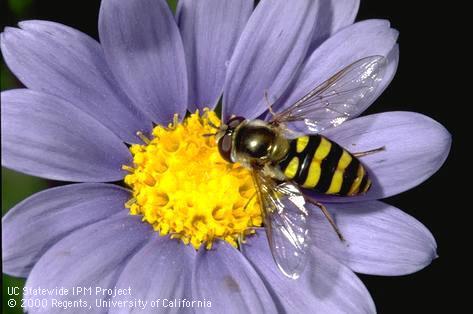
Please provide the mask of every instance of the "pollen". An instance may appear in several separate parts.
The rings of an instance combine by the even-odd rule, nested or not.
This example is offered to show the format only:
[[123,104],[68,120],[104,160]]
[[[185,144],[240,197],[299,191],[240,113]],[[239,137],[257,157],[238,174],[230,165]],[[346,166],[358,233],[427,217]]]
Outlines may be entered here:
[[205,110],[201,116],[198,111],[179,123],[177,119],[167,127],[158,125],[152,130],[152,137],[148,138],[142,134],[138,134],[143,141],[143,145],[133,145],[129,148],[133,156],[133,165],[124,165],[123,169],[130,173],[125,178],[125,183],[133,190],[133,196],[125,205],[132,215],[141,215],[143,221],[149,223],[162,236],[169,235],[173,238],[179,238],[185,245],[190,244],[197,250],[203,245],[209,250],[216,239],[223,239],[237,248],[238,241],[255,232],[254,228],[262,225],[261,211],[250,171],[239,164],[231,164],[221,158],[214,136],[208,136],[217,130],[211,125],[220,125],[220,120],[213,111]]

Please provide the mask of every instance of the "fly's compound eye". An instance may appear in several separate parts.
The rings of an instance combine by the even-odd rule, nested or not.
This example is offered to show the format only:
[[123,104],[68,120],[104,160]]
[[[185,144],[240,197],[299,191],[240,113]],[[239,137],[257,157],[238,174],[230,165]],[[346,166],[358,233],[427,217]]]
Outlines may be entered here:
[[232,139],[234,130],[246,119],[238,116],[234,116],[229,119],[225,125],[227,126],[225,134],[219,139],[218,143],[218,147],[220,154],[222,158],[229,162],[234,162],[231,157],[232,147]]
[[234,162],[231,160],[232,140],[232,131],[225,133],[225,135],[219,139],[218,144],[218,146],[219,152],[222,158],[229,162]]

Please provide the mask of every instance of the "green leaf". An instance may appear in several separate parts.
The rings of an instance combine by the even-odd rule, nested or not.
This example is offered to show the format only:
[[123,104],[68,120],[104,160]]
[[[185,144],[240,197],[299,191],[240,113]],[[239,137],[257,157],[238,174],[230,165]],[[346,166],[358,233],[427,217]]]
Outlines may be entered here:
[[47,184],[45,180],[39,178],[33,177],[18,173],[8,169],[2,168],[2,214],[4,214],[13,206],[27,197],[37,192],[47,188]]
[[33,0],[9,0],[8,2],[10,10],[17,16],[23,16],[29,8],[33,2]]
[[16,84],[15,85],[15,80],[10,71],[9,71],[4,63],[2,63],[0,70],[0,80],[1,90],[4,90],[14,88]]
[[177,2],[177,0],[168,0],[168,3],[173,12],[176,12]]
[[[3,290],[2,294],[3,296],[3,300],[2,313],[11,314],[19,314],[23,313],[21,306],[22,291],[25,283],[25,280],[21,278],[17,278],[11,277],[7,275],[2,275],[3,284],[2,286]],[[15,306],[9,306],[9,300],[14,300]],[[14,291],[19,291],[19,295],[10,295]]]

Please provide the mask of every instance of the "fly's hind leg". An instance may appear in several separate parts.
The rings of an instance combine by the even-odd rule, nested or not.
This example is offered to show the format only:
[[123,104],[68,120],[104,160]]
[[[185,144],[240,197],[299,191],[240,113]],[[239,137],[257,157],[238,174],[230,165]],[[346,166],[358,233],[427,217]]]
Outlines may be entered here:
[[310,198],[306,197],[306,200],[316,206],[320,208],[322,212],[332,227],[341,241],[344,242],[345,242],[345,240],[343,236],[332,217],[325,206],[321,203],[317,201]]
[[374,149],[362,152],[360,152],[352,153],[352,155],[358,158],[362,157],[376,153],[387,150],[386,149],[385,146],[384,146]]

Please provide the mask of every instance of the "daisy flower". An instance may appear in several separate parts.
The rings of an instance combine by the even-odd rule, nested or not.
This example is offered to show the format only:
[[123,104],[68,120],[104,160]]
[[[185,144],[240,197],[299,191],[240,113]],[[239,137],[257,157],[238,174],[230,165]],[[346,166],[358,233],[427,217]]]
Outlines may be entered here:
[[[353,23],[359,6],[358,0],[260,1],[256,7],[250,0],[180,0],[175,17],[164,0],[102,0],[99,19],[100,42],[68,26],[46,21],[23,21],[18,28],[6,28],[1,35],[1,51],[8,66],[27,88],[2,92],[2,166],[34,176],[77,183],[49,189],[25,199],[3,217],[3,272],[27,278],[25,298],[35,298],[34,289],[69,288],[68,295],[40,296],[49,302],[28,307],[29,313],[63,311],[108,313],[174,311],[277,313],[372,313],[376,310],[368,291],[353,272],[380,275],[405,275],[423,268],[436,257],[436,243],[430,232],[418,220],[379,200],[397,194],[420,184],[438,170],[448,156],[451,136],[441,125],[426,116],[410,112],[387,112],[349,120],[337,127],[322,131],[323,135],[350,150],[362,151],[384,146],[388,149],[362,158],[374,184],[365,196],[347,198],[318,196],[332,214],[347,243],[341,243],[318,209],[309,205],[312,242],[307,266],[297,281],[284,276],[273,261],[262,224],[261,209],[253,196],[255,190],[249,170],[239,165],[226,163],[220,156],[214,138],[202,136],[233,114],[251,119],[266,115],[265,91],[279,101],[273,109],[281,110],[352,62],[368,56],[385,56],[387,63],[385,74],[375,93],[379,96],[394,76],[398,61],[397,33],[385,19]],[[222,98],[222,118],[213,110]],[[91,293],[77,293],[76,287],[92,288]],[[237,239],[246,234],[246,241],[239,250]]]

